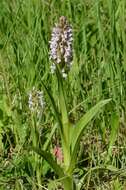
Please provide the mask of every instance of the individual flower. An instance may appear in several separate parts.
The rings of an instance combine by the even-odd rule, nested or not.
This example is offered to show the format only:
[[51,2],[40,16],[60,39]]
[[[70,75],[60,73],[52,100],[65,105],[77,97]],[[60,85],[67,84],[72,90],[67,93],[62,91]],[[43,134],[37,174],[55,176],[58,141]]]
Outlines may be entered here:
[[67,78],[67,74],[63,68],[62,70],[62,76],[65,80]]
[[54,74],[56,69],[56,65],[53,63],[50,67],[52,75],[53,74]]
[[35,89],[35,87],[32,87],[34,88],[30,91],[28,100],[29,108],[31,111],[32,112],[37,112],[38,114],[43,111],[45,103],[44,101],[43,92]]
[[[66,17],[62,16],[61,16],[58,24],[55,24],[55,28],[54,26],[51,36],[50,47],[50,59],[54,62],[53,65],[55,64],[59,64],[61,69],[64,69],[64,72],[66,72],[70,69],[73,57],[72,46],[73,39],[72,34],[72,29],[70,25],[69,25],[67,20]],[[54,66],[51,66],[51,68],[54,68]],[[54,69],[53,71],[55,71]]]

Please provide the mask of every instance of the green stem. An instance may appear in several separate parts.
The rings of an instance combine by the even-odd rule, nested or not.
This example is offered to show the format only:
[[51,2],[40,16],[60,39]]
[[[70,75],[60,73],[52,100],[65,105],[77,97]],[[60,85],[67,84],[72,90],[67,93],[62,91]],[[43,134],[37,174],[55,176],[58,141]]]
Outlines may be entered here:
[[64,164],[65,170],[66,172],[68,168],[70,163],[71,158],[70,155],[70,129],[68,115],[67,108],[67,104],[66,102],[64,89],[62,77],[61,73],[60,68],[57,67],[57,75],[58,83],[59,99],[59,103],[61,115],[61,118],[63,129],[64,130],[60,131],[61,135],[62,144],[64,159]]
[[67,141],[63,141],[65,140],[65,137],[63,137],[62,140],[62,144],[64,159],[64,167],[65,171],[67,171],[71,160],[70,151],[69,145],[65,142]]
[[68,178],[64,179],[63,186],[64,184],[64,190],[74,190],[74,185],[73,181],[72,176],[70,177],[66,177]]

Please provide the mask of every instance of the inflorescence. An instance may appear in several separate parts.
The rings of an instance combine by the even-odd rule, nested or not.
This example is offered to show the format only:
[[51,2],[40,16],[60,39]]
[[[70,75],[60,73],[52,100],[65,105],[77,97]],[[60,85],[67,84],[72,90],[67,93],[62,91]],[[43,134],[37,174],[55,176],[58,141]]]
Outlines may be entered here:
[[66,73],[70,68],[71,66],[73,57],[72,46],[73,39],[72,34],[72,29],[70,25],[69,25],[67,20],[66,17],[62,16],[61,16],[59,20],[59,22],[53,29],[51,37],[50,46],[50,58],[53,62],[53,64],[51,66],[51,72],[54,73],[56,68],[56,65],[54,64],[59,64],[59,65],[62,70],[62,74],[64,78],[65,78],[67,74]]
[[36,90],[34,86],[33,89],[30,91],[28,100],[29,108],[31,112],[37,112],[35,113],[39,114],[43,111],[45,104],[44,97],[43,96],[43,92],[41,91]]

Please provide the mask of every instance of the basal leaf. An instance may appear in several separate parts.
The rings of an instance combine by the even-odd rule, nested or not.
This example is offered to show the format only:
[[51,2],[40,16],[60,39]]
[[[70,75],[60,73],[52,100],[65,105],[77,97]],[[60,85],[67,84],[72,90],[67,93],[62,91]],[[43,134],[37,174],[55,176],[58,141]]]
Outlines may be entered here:
[[83,132],[88,123],[92,120],[95,115],[96,117],[96,115],[104,105],[108,103],[111,100],[109,99],[107,100],[105,100],[101,101],[93,107],[83,116],[81,118],[77,123],[75,126],[76,127],[72,130],[72,134],[71,145],[72,153],[70,167],[69,166],[70,170],[71,172],[74,167],[76,161],[77,155],[77,151],[79,147],[80,140],[83,134]]
[[53,169],[57,175],[61,178],[64,177],[64,174],[63,170],[56,162],[53,158],[51,154],[45,151],[41,150],[40,150],[37,148],[34,147],[31,149],[45,159],[48,163]]

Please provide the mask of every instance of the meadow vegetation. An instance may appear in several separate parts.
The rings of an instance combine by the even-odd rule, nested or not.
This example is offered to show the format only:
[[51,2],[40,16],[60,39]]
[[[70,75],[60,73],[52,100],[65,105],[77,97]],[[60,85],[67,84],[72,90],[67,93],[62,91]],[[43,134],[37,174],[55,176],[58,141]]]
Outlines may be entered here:
[[[62,161],[58,159],[55,151],[62,151],[62,137],[59,132],[60,117],[67,118],[71,127],[75,128],[77,122],[85,115],[86,119],[77,125],[81,127],[84,121],[86,123],[77,148],[77,158],[74,166],[72,171],[72,178],[77,186],[72,189],[83,190],[126,190],[126,1],[124,0],[20,0],[0,0],[0,190],[4,190],[8,189],[15,190],[52,190],[63,189],[64,182],[61,176],[54,171],[59,171],[58,165],[62,165]],[[51,38],[52,29],[62,15],[66,16],[73,29],[73,63],[66,79],[62,79],[62,83],[59,74],[52,74],[50,70],[51,61],[49,59],[49,42]],[[43,103],[36,104],[34,113],[29,105],[30,100],[29,98],[30,94],[34,89],[34,104],[42,95]],[[87,112],[93,107],[91,113]],[[64,106],[63,101],[67,104],[65,108]],[[72,134],[75,139],[77,134]],[[67,109],[67,115],[63,115]],[[64,190],[73,190],[67,188]],[[100,107],[94,107],[96,105]]]

